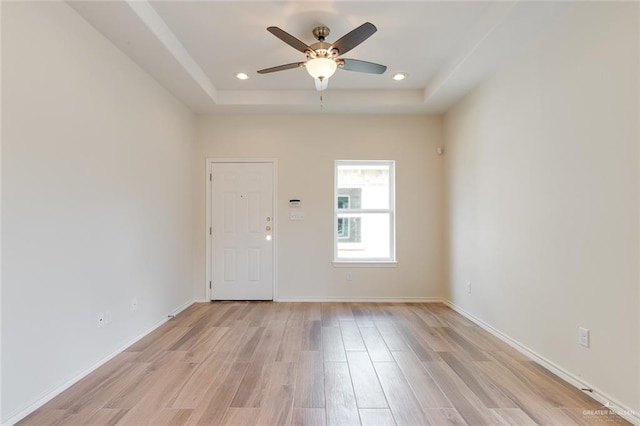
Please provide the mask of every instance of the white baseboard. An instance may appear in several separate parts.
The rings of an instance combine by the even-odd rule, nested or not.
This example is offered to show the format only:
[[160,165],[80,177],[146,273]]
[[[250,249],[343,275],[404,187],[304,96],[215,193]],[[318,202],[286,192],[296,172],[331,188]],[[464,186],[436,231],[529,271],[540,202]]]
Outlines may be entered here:
[[88,375],[109,361],[129,347],[158,328],[169,320],[171,315],[175,316],[186,309],[194,303],[194,301],[188,301],[170,313],[160,321],[145,331],[121,345],[108,355],[56,388],[5,421],[1,426],[12,426],[57,396]]
[[173,311],[172,315],[176,316],[188,308],[196,302],[195,300],[191,300],[191,301],[186,302]]
[[581,390],[587,388],[593,390],[587,394],[602,403],[606,409],[616,414],[637,426],[640,426],[640,414],[626,407],[607,394],[560,367],[551,361],[544,357],[505,334],[446,299],[442,301],[452,309],[476,324],[482,328],[532,360],[573,386]]
[[352,303],[444,303],[444,299],[437,297],[382,297],[378,298],[374,297],[366,297],[362,298],[278,298],[273,301],[278,302],[329,302]]

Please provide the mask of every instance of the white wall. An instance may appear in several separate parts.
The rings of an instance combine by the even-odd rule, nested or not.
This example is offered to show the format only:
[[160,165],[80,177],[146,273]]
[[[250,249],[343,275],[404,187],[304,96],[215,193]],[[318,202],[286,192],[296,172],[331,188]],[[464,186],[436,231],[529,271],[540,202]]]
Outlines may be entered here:
[[[2,210],[2,396],[3,420],[9,419],[129,341],[165,319],[169,313],[192,300],[191,236],[195,121],[193,115],[76,14],[65,2],[3,2],[2,19]],[[114,322],[97,329],[97,314],[110,309]],[[131,298],[138,297],[139,311],[130,312]]]
[[[278,222],[275,234],[277,241],[278,295],[280,299],[408,298],[442,297],[445,290],[445,264],[443,214],[443,158],[436,155],[435,149],[442,144],[441,118],[420,116],[333,116],[320,113],[316,115],[237,115],[200,117],[197,126],[199,183],[195,208],[198,215],[194,232],[196,264],[194,281],[199,299],[205,297],[205,162],[207,157],[229,158],[272,157],[278,160],[277,200]],[[333,266],[333,219],[334,161],[338,159],[383,159],[396,161],[397,245],[398,266],[394,268],[342,268]],[[298,222],[288,220],[288,199],[301,198],[305,220]],[[353,272],[353,281],[346,282],[347,271]]]
[[[639,176],[638,171],[638,4],[630,3],[574,3],[568,13],[554,23],[534,45],[522,51],[521,56],[472,93],[445,117],[450,225],[451,300],[460,307],[628,407],[640,412],[638,319],[640,311],[638,289]],[[580,325],[591,330],[591,348],[585,349],[577,344],[577,329]],[[472,282],[472,292],[468,295],[465,283]]]

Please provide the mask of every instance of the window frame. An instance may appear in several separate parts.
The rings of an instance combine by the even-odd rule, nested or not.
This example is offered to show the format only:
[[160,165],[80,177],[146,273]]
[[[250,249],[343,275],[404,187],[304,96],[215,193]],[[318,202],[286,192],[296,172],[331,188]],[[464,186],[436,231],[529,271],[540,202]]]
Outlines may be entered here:
[[[396,250],[396,223],[395,218],[396,214],[395,195],[395,160],[336,160],[334,166],[334,232],[333,236],[334,244],[334,254],[333,265],[345,265],[352,266],[357,264],[382,266],[389,265],[393,266],[397,263]],[[338,220],[340,214],[365,214],[389,214],[389,257],[374,257],[342,258],[338,257],[338,244],[340,243],[338,233]],[[371,209],[361,208],[353,209],[350,204],[349,209],[338,209],[338,171],[340,166],[382,166],[389,166],[389,201],[387,209]]]

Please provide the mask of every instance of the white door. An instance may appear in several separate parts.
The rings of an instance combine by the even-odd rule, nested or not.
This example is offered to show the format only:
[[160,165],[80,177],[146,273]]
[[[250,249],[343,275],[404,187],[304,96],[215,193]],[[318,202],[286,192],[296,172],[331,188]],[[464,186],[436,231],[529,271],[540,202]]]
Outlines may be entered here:
[[212,241],[212,272],[212,300],[273,300],[273,163],[212,163],[212,209]]

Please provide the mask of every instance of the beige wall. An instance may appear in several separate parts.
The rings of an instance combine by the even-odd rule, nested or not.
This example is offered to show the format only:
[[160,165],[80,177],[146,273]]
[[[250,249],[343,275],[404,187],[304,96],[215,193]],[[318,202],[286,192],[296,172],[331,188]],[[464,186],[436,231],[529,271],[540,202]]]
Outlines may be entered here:
[[[447,184],[449,196],[451,300],[457,305],[613,399],[640,412],[638,319],[640,311],[638,289],[638,200],[638,4],[626,3],[577,3],[532,46],[522,52],[521,57],[495,75],[446,115],[447,159]],[[591,348],[587,349],[577,344],[577,330],[580,325],[591,330]],[[467,293],[467,282],[472,282],[472,293]]]
[[[640,327],[638,168],[638,6],[634,4],[577,4],[516,60],[475,91],[446,116],[447,156],[438,158],[434,149],[444,143],[442,118],[419,116],[242,115],[194,116],[63,3],[2,3],[2,329],[2,421],[11,418],[151,327],[184,303],[205,297],[205,158],[277,158],[277,214],[278,298],[283,299],[418,299],[447,296],[457,305],[621,403],[640,411],[639,331]],[[335,159],[396,159],[398,265],[394,268],[337,268],[333,266],[333,168]],[[302,198],[305,221],[289,222],[287,200]],[[578,325],[592,330],[592,348],[584,349],[576,344]],[[97,330],[97,313],[111,310],[114,322]],[[139,311],[130,312],[130,298],[138,297]]]
[[[167,318],[167,314],[192,300],[191,232],[195,117],[91,27],[64,2],[2,2],[2,342],[2,420],[12,418],[134,338]],[[110,309],[113,322],[97,329],[97,315]],[[139,311],[130,312],[131,298],[138,297]]]
[[[435,148],[443,144],[440,117],[408,116],[334,116],[319,113],[315,115],[240,115],[200,117],[197,127],[198,151],[198,184],[195,210],[199,215],[195,224],[195,290],[198,298],[205,298],[205,158],[230,158],[269,157],[278,160],[277,199],[278,222],[275,235],[277,239],[278,299],[426,298],[443,296],[445,287],[444,273],[445,267],[443,216],[443,158],[436,155]],[[338,159],[387,159],[396,161],[397,243],[398,266],[394,268],[338,268],[333,266],[333,205],[334,161]],[[292,198],[301,198],[306,220],[298,222],[288,220],[288,201]],[[353,273],[353,281],[345,281],[348,270]]]

